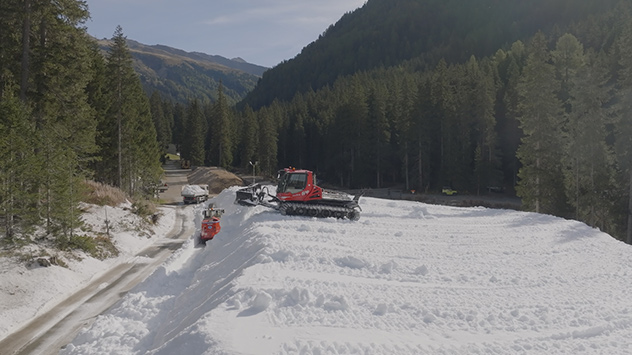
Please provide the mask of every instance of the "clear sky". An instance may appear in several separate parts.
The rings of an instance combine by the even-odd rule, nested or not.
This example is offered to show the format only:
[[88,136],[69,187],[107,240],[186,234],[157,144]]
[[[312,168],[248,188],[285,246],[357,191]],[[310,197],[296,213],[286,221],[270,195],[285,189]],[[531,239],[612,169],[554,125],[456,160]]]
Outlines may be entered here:
[[193,51],[230,58],[240,57],[250,63],[272,67],[284,60],[293,58],[307,45],[315,40],[332,24],[336,23],[344,13],[352,11],[363,5],[367,0],[164,0],[86,0],[91,16],[87,23],[88,33],[97,38],[111,38],[118,24],[122,27],[124,35],[129,39],[150,45],[161,44],[191,52]]

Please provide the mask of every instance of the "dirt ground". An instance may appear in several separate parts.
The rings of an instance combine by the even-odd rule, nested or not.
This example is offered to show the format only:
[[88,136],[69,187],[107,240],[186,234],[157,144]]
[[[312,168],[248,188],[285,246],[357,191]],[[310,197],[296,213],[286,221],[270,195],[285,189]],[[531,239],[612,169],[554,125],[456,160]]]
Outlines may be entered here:
[[188,177],[189,184],[208,184],[210,195],[216,195],[228,187],[237,185],[240,186],[244,185],[244,181],[236,175],[223,169],[216,167],[194,167]]
[[191,169],[181,169],[178,161],[172,160],[163,165],[165,172],[162,181],[168,184],[167,190],[160,193],[159,198],[166,204],[172,204],[177,205],[182,203],[181,191],[184,185],[191,184],[208,184],[209,190],[211,197],[218,194],[226,188],[237,185],[241,186],[245,183],[241,178],[223,169],[215,167],[195,167]]

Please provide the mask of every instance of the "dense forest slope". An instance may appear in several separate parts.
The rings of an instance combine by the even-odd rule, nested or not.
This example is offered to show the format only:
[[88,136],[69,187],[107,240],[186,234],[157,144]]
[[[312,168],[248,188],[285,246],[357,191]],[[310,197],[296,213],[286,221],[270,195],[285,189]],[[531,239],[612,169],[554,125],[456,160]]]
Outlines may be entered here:
[[[215,101],[219,82],[223,82],[224,92],[230,102],[237,102],[253,89],[257,81],[267,68],[248,63],[238,58],[234,59],[228,59],[220,56],[194,52],[187,52],[162,45],[145,45],[132,40],[127,40],[130,51],[134,59],[134,68],[139,75],[144,89],[150,95],[157,90],[163,98],[183,103],[192,98]],[[102,40],[98,42],[103,50],[107,51],[110,45],[110,40]]]
[[362,8],[346,14],[334,25],[327,29],[319,39],[305,47],[294,59],[284,62],[265,73],[260,82],[243,102],[256,109],[269,104],[275,99],[290,100],[296,92],[305,92],[311,89],[316,90],[326,85],[331,85],[340,75],[348,75],[378,67],[390,67],[414,58],[423,66],[433,67],[441,58],[450,63],[463,62],[473,55],[479,57],[492,55],[495,51],[518,40],[527,40],[539,30],[546,32],[558,30],[612,9],[619,0],[542,0],[520,1],[480,0],[369,0]]

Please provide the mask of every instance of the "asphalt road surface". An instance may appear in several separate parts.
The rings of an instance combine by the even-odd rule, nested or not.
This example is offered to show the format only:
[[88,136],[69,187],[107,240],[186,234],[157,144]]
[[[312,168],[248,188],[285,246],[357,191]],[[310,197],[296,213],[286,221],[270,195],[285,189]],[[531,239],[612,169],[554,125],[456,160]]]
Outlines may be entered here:
[[57,354],[62,347],[71,342],[81,329],[92,324],[96,317],[120,300],[127,292],[145,279],[159,266],[193,234],[195,229],[192,221],[187,220],[187,216],[180,203],[180,194],[181,186],[187,183],[188,170],[183,170],[174,165],[166,167],[165,180],[169,186],[168,190],[161,194],[161,198],[166,204],[170,204],[177,208],[176,221],[173,228],[167,236],[158,240],[153,244],[137,254],[135,258],[126,263],[118,265],[45,313],[35,318],[21,329],[9,335],[0,342],[0,353],[8,355],[21,354]]

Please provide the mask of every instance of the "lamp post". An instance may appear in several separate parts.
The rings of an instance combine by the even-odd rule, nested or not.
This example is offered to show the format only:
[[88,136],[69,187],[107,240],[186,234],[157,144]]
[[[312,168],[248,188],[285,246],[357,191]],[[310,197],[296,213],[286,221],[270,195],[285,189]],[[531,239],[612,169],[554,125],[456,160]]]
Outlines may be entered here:
[[251,161],[249,161],[250,164],[253,168],[253,186],[255,183],[255,168],[258,163],[258,161],[254,162],[254,163]]

